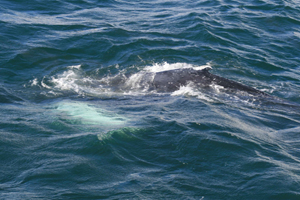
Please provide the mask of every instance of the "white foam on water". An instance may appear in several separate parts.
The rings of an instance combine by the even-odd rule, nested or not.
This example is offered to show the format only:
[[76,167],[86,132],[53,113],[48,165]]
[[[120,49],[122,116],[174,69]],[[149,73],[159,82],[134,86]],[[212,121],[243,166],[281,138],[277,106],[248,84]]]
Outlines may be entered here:
[[73,65],[68,67],[70,69],[80,69],[81,67],[81,65]]
[[54,93],[58,94],[62,92],[71,91],[83,96],[87,94],[91,95],[106,92],[102,90],[102,89],[100,81],[91,77],[85,75],[84,71],[81,69],[81,65],[72,65],[74,66],[69,66],[66,71],[65,71],[60,74],[54,75],[49,77],[45,76],[40,83],[41,87],[49,90],[51,90],[47,92],[50,94],[54,94]]
[[32,87],[33,86],[37,86],[38,84],[38,79],[36,78],[30,81]]
[[76,82],[80,77],[76,72],[71,69],[71,70],[66,71],[61,74],[51,78],[51,82],[55,84],[55,88],[58,88],[62,90],[73,90],[78,93],[80,92],[80,89],[77,83]]
[[207,68],[212,68],[210,63],[209,62],[204,65],[200,66],[196,66],[191,64],[185,63],[176,63],[170,64],[166,62],[162,63],[156,63],[151,66],[148,66],[144,68],[145,71],[157,73],[158,72],[166,71],[171,70],[177,69],[192,68],[196,70],[201,70]]
[[198,66],[193,67],[194,70],[202,70],[207,68],[212,69],[211,63],[209,62],[204,65]]
[[175,91],[170,95],[173,96],[180,96],[188,94],[188,95],[193,96],[197,96],[198,94],[198,92],[194,90],[193,86],[190,84],[186,85],[188,86],[182,86],[179,88],[180,89]]
[[182,86],[177,90],[172,93],[171,96],[190,96],[195,97],[199,99],[204,100],[208,102],[215,102],[215,100],[206,94],[202,92],[201,91],[196,89],[193,83],[191,83],[186,86]]
[[140,93],[142,94],[149,93],[149,88],[151,87],[151,83],[152,83],[155,76],[155,73],[145,72],[146,71],[142,71],[132,75],[126,79],[124,87],[124,94],[136,94]]
[[213,84],[209,86],[212,88],[213,88],[216,93],[220,93],[220,90],[224,89],[224,87],[220,85]]
[[79,94],[83,94],[91,89],[90,85],[94,84],[95,80],[94,79],[90,77],[86,77],[81,69],[81,65],[72,65],[74,66],[69,66],[67,71],[65,71],[61,74],[55,75],[57,76],[52,76],[50,82],[54,84],[54,89],[73,91]]

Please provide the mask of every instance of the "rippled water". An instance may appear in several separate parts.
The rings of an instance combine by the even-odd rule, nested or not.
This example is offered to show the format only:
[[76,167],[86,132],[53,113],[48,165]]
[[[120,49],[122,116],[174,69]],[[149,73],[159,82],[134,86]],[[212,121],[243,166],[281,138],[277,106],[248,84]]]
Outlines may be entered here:
[[[129,2],[121,0],[62,0],[48,1],[32,0],[28,1],[2,0],[0,4],[0,161],[0,199],[228,199],[300,199],[300,102],[299,98],[300,84],[300,5],[298,0],[255,0],[248,2],[227,0],[221,1],[176,1],[162,0]],[[150,90],[150,83],[155,73],[167,70],[187,68],[201,69],[211,67],[211,73],[230,79],[268,93],[270,97],[260,97],[245,93],[230,93],[215,83],[204,89],[192,84],[185,85],[174,91],[166,93]]]

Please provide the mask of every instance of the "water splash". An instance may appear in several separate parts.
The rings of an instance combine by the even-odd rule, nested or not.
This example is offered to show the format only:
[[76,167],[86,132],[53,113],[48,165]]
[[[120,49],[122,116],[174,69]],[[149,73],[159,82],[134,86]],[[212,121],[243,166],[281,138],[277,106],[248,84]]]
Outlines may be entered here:
[[59,74],[52,75],[51,77],[46,76],[39,82],[37,78],[34,79],[29,82],[29,86],[35,86],[39,85],[41,88],[49,90],[47,94],[56,94],[58,95],[65,92],[72,92],[77,94],[81,96],[90,95],[88,96],[115,95],[143,95],[153,93],[153,91],[150,91],[151,87],[151,83],[153,80],[155,73],[163,71],[178,69],[189,68],[193,68],[199,70],[206,68],[211,68],[211,66],[208,62],[206,65],[198,66],[193,65],[185,63],[176,63],[170,64],[165,62],[163,63],[155,63],[152,65],[144,67],[143,69],[133,74],[128,74],[127,70],[122,70],[117,74],[113,75],[109,75],[101,77],[87,75],[82,69],[81,65],[76,65],[67,67],[66,70]]
[[177,69],[192,68],[196,70],[201,70],[207,68],[212,68],[211,63],[209,63],[209,62],[204,65],[198,66],[186,63],[176,63],[170,64],[166,62],[162,63],[156,63],[150,66],[145,67],[144,71],[151,72],[155,73],[164,71]]

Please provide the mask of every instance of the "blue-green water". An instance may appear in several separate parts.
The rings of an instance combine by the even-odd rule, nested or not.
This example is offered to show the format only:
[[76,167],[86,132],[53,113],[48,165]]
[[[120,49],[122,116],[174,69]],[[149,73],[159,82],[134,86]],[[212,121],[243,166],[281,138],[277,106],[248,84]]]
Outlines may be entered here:
[[[27,1],[11,0],[2,0],[0,6],[0,199],[222,199],[300,199],[300,92],[300,2],[296,0],[256,0],[245,2],[240,0],[196,1],[143,0],[134,2],[119,0],[31,0]],[[140,79],[152,72],[181,68],[211,66],[212,73],[241,83],[271,94],[274,98],[264,98],[243,94],[231,94],[214,84],[207,90],[188,85],[172,93],[158,93],[150,90]]]

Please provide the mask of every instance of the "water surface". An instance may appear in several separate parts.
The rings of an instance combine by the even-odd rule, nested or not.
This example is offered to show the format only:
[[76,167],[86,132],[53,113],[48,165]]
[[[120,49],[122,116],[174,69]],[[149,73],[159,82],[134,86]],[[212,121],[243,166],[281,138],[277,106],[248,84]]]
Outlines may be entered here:
[[[300,9],[298,0],[258,1],[243,2],[239,0],[209,1],[173,1],[163,0],[129,2],[118,0],[64,0],[46,1],[32,0],[26,1],[2,0],[0,6],[0,161],[0,199],[248,199],[300,199],[300,116],[299,112],[300,70]],[[149,74],[171,69],[211,67],[211,73],[239,82],[270,94],[273,98],[262,98],[243,93],[230,93],[214,84],[207,90],[189,84],[172,93],[159,93],[149,89],[142,79]]]

